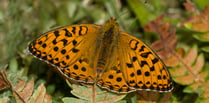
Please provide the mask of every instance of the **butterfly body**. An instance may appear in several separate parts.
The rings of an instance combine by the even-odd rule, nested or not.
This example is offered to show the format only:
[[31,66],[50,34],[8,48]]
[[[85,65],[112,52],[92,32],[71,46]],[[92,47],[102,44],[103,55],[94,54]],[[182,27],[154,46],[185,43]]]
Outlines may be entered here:
[[165,66],[160,59],[148,46],[138,39],[132,36],[127,33],[120,31],[116,19],[112,18],[103,26],[91,24],[84,24],[68,26],[52,30],[39,37],[39,38],[30,43],[29,48],[30,53],[36,57],[54,66],[56,66],[59,72],[66,77],[75,81],[90,84],[96,83],[99,87],[118,93],[125,93],[134,91],[139,90],[147,90],[163,92],[172,91],[172,82],[169,74]]
[[99,55],[97,60],[97,62],[98,60],[96,69],[97,77],[98,77],[102,75],[101,73],[105,70],[105,64],[107,64],[109,63],[107,62],[112,60],[107,60],[113,56],[114,55],[112,55],[114,51],[117,46],[118,45],[116,45],[119,38],[118,39],[119,34],[119,30],[118,25],[115,19],[110,19],[106,25],[105,25],[101,28],[102,30],[101,35],[102,33],[101,41],[98,43],[96,44],[99,44],[99,50],[98,55]]

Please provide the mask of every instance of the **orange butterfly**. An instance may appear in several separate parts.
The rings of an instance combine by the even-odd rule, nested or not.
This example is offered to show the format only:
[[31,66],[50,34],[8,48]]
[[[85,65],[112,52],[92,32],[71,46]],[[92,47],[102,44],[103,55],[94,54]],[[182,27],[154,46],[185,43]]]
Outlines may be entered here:
[[63,27],[49,31],[32,42],[29,46],[29,51],[36,57],[54,66],[58,69],[60,73],[69,79],[88,84],[92,84],[96,83],[99,87],[118,93],[125,93],[134,91],[139,90],[146,90],[153,91],[166,92],[171,91],[173,87],[171,78],[168,72],[166,67],[159,57],[145,44],[140,40],[132,36],[125,32],[119,31],[119,27],[116,19],[112,18],[104,25],[86,24],[74,25]]

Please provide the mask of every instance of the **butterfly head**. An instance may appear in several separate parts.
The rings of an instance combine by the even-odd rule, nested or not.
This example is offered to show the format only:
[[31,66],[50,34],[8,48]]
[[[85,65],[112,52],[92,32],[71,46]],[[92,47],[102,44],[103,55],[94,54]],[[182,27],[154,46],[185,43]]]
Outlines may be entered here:
[[119,31],[118,25],[119,27],[119,25],[116,19],[115,18],[111,18],[111,19],[107,21],[105,25],[103,26],[104,30],[104,32],[109,33],[114,32],[112,33],[117,34]]

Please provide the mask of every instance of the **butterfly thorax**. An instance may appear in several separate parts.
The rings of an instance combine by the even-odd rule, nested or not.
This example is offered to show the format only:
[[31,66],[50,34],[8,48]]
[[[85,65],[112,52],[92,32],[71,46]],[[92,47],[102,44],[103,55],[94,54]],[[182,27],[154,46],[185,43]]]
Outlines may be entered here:
[[102,37],[99,53],[97,65],[97,71],[98,77],[105,69],[105,65],[107,65],[108,60],[109,62],[108,58],[110,58],[114,55],[112,55],[114,49],[112,48],[116,47],[116,43],[119,32],[118,23],[117,24],[116,19],[113,18],[108,21],[107,22],[102,28],[103,30],[102,29],[103,33],[102,31]]

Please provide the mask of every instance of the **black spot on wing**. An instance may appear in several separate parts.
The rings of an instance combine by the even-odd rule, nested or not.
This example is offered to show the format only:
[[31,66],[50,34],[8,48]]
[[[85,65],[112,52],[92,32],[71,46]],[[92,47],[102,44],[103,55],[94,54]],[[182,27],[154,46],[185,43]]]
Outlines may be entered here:
[[76,28],[74,27],[72,27],[72,33],[75,34],[76,34]]
[[[129,42],[129,45],[132,45],[133,42],[134,44],[134,47],[131,46],[131,47],[132,50],[136,50],[138,46],[136,46],[140,43],[139,42],[133,39]],[[135,41],[137,43],[134,43]]]
[[151,54],[151,52],[145,52],[147,53],[142,53],[141,56],[145,58],[148,58],[149,54]]
[[145,51],[144,50],[145,46],[143,44],[139,50],[139,52]]
[[154,58],[152,61],[153,64],[157,63],[159,60],[160,59]]
[[143,67],[144,65],[148,65],[149,64],[145,61],[141,61],[141,62],[140,66]]
[[60,31],[54,31],[55,38],[56,37],[58,37],[60,35],[59,32]]
[[68,37],[72,37],[72,35],[67,29],[63,29],[65,32],[65,36]]
[[60,40],[62,41],[64,46],[66,46],[66,45],[68,41],[65,39]]

